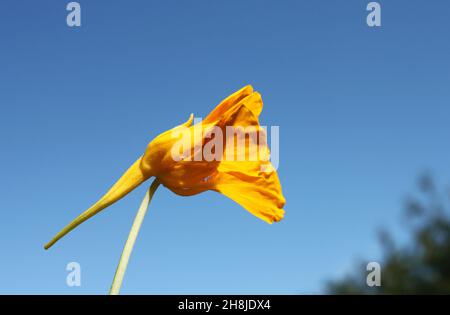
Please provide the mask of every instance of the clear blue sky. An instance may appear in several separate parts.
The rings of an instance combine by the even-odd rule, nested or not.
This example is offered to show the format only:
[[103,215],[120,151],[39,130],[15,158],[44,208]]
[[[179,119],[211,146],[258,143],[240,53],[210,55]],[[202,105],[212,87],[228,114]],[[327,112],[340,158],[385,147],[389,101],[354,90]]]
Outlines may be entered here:
[[[367,0],[303,1],[79,1],[82,8],[82,28],[67,28],[65,5],[70,1],[29,1],[3,0],[0,4],[0,172],[0,241],[0,293],[107,293],[135,212],[148,185],[142,187],[81,226],[47,252],[42,247],[57,231],[100,197],[158,133],[185,121],[191,112],[202,118],[223,98],[248,83],[263,94],[265,105],[260,121],[264,125],[280,125],[281,148],[279,174],[287,202],[285,220],[271,226],[254,217],[226,197],[210,192],[185,199],[165,189],[158,190],[142,228],[124,282],[122,293],[318,293],[327,279],[338,277],[353,269],[356,258],[381,259],[375,231],[381,227],[393,228],[401,238],[400,217],[403,199],[412,190],[418,174],[425,169],[433,170],[441,183],[450,183],[450,85],[449,1],[382,1],[382,28],[368,28],[365,22]],[[72,289],[66,285],[66,263],[78,261],[82,268],[82,287]]]

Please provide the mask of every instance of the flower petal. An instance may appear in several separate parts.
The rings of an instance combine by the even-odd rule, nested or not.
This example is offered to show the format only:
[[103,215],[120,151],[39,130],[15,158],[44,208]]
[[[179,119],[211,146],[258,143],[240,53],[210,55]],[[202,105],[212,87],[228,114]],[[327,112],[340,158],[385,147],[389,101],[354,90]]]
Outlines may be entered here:
[[262,172],[257,170],[260,165],[256,162],[252,167],[248,167],[250,162],[222,162],[219,167],[219,175],[215,186],[215,190],[225,195],[239,204],[255,216],[269,223],[278,222],[283,218],[285,212],[283,208],[285,200],[282,194],[281,187],[276,171],[268,172]]
[[210,123],[219,120],[224,113],[237,104],[239,101],[253,93],[253,89],[251,85],[248,85],[243,88],[229,96],[225,99],[212,111],[210,113],[203,121],[205,123]]
[[[222,123],[226,126],[243,127],[247,127],[251,126],[256,127],[249,134],[249,139],[246,139],[244,152],[238,150],[237,146],[234,147],[234,155],[231,159],[227,154],[226,159],[222,160],[218,167],[213,190],[220,192],[235,201],[247,210],[259,218],[269,223],[276,221],[280,221],[284,215],[283,207],[285,203],[277,173],[269,161],[268,157],[270,153],[268,148],[264,130],[260,127],[257,116],[261,112],[262,106],[261,96],[257,93],[254,93],[240,102],[240,106],[233,109],[226,114]],[[250,153],[254,150],[258,151],[257,160],[250,160]],[[252,132],[258,134],[258,143],[250,140]],[[235,146],[234,138],[227,139],[227,150],[230,145]],[[263,133],[264,141],[261,141],[260,133]]]

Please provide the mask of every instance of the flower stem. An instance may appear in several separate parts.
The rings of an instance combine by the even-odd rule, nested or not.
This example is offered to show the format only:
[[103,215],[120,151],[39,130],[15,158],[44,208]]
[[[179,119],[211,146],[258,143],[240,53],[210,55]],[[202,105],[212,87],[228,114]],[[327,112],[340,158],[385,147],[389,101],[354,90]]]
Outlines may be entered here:
[[132,251],[138,234],[149,205],[154,193],[158,187],[160,183],[156,178],[152,183],[143,200],[142,201],[135,218],[127,240],[120,258],[112,284],[110,290],[109,295],[118,295],[121,287],[130,256]]

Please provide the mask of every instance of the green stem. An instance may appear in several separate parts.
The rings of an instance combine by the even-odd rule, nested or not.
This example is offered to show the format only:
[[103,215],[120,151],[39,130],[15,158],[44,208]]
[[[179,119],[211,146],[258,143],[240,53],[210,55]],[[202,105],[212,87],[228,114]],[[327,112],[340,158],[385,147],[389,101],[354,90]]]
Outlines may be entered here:
[[139,208],[135,218],[127,240],[124,247],[111,287],[109,294],[112,295],[118,295],[123,281],[124,276],[133,247],[140,229],[142,223],[148,208],[148,206],[154,194],[160,183],[156,178],[152,183],[143,200]]

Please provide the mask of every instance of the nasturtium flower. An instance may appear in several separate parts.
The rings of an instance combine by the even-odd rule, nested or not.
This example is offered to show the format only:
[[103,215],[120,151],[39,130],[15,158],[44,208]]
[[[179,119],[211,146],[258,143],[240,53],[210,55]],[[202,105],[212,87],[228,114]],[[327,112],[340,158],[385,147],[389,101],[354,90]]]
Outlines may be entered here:
[[193,124],[193,114],[187,122],[161,134],[149,143],[145,151],[102,198],[68,225],[51,240],[44,248],[48,248],[70,231],[83,222],[123,197],[149,178],[154,177],[163,185],[178,195],[189,196],[209,190],[218,192],[230,198],[257,217],[269,223],[280,221],[284,215],[283,207],[285,203],[277,173],[269,160],[269,150],[267,145],[265,129],[260,126],[258,119],[263,107],[262,96],[249,85],[224,99],[203,121]]

